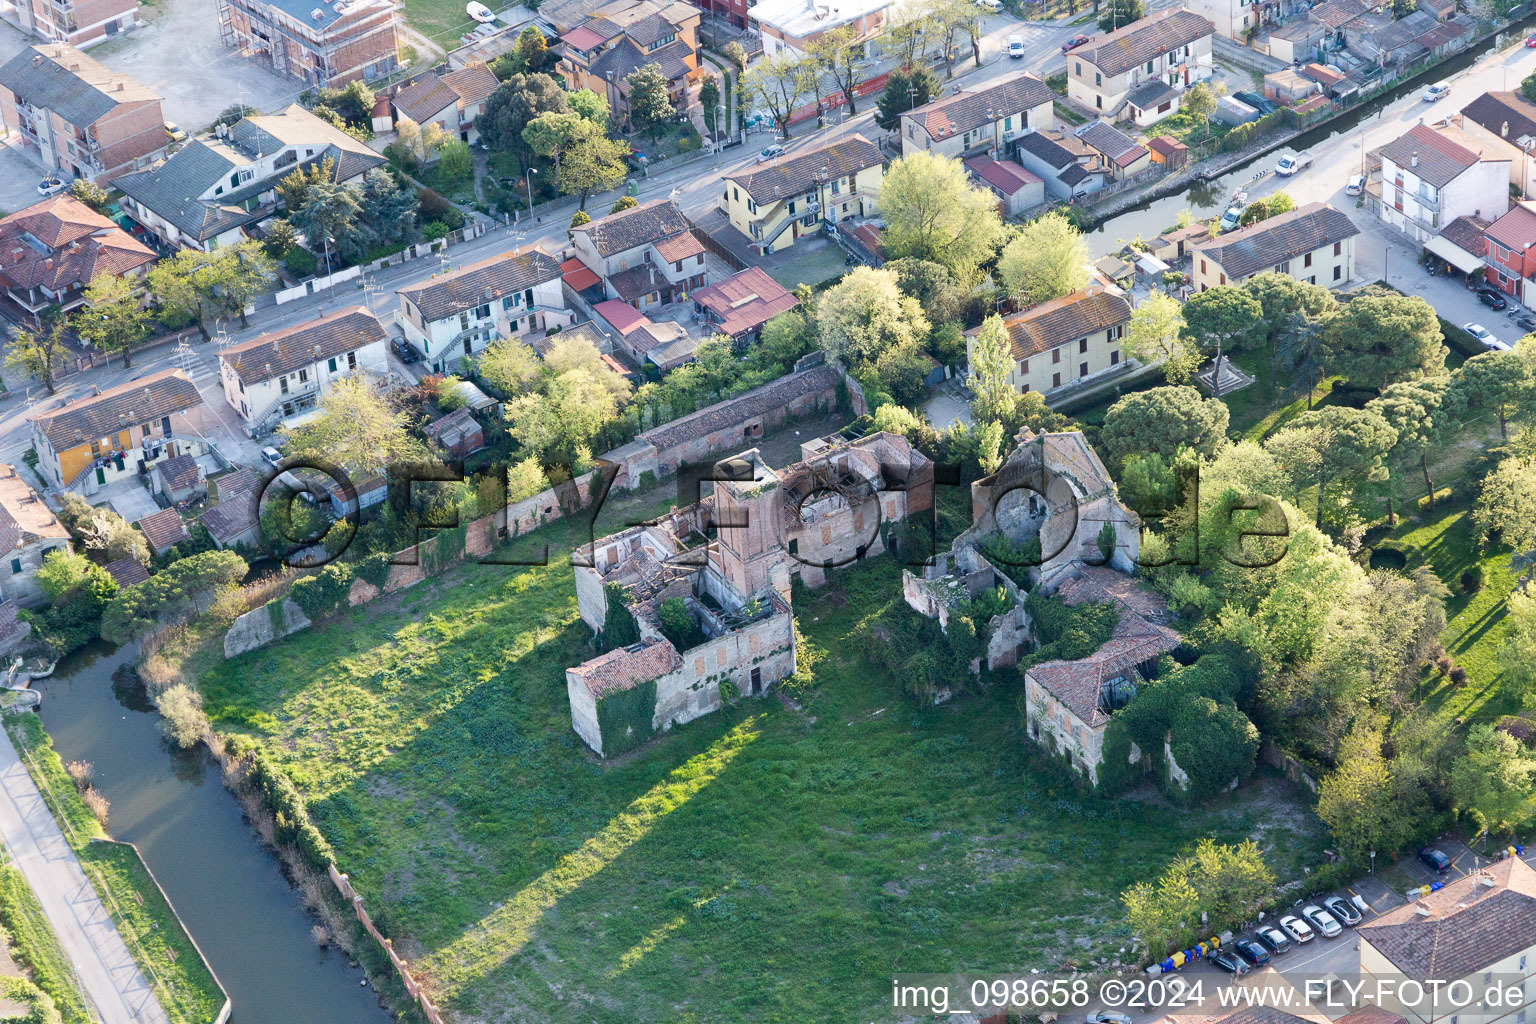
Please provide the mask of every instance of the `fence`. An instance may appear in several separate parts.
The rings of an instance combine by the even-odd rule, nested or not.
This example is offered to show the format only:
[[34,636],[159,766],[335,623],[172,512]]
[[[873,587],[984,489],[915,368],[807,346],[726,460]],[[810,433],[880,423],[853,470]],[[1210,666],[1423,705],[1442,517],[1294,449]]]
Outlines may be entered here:
[[318,276],[290,288],[277,291],[274,295],[276,304],[280,305],[321,292],[332,290],[338,285],[356,279],[367,270],[381,270],[441,252],[450,247],[479,237],[487,231],[487,221],[474,221],[451,233],[445,238],[430,242],[415,243],[398,252],[324,276]]
[[440,1013],[408,968],[407,962],[396,953],[390,940],[378,930],[364,906],[362,898],[352,887],[347,875],[339,871],[333,863],[328,863],[327,873],[341,896],[352,905],[355,915],[365,930],[381,948],[398,974],[410,998],[417,1003],[430,1024],[444,1024]]

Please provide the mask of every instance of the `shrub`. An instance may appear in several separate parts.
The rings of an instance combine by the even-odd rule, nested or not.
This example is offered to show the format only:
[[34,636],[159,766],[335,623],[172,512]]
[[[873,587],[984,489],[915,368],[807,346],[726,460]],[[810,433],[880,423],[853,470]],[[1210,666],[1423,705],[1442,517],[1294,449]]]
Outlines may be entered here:
[[422,229],[423,239],[430,243],[446,238],[449,234],[450,230],[446,223],[440,220],[432,220],[425,223]]
[[87,787],[81,794],[81,798],[85,805],[102,826],[106,827],[109,817],[110,803],[100,792],[93,787]]
[[346,605],[353,577],[353,566],[342,563],[331,563],[312,575],[301,578],[295,582],[289,592],[289,596],[312,622],[341,610]]
[[1482,565],[1474,565],[1461,574],[1460,581],[1463,593],[1468,594],[1474,594],[1482,589],[1484,575]]
[[316,256],[306,249],[299,246],[292,246],[284,251],[281,258],[284,266],[293,277],[302,279],[314,274],[317,264]]
[[1466,683],[1468,676],[1466,669],[1458,665],[1452,668],[1449,674],[1449,679],[1452,685],[1456,687],[1460,687]]
[[162,726],[168,737],[180,747],[189,748],[206,738],[212,732],[209,720],[203,709],[201,695],[183,683],[172,686],[159,696],[157,705],[162,716]]

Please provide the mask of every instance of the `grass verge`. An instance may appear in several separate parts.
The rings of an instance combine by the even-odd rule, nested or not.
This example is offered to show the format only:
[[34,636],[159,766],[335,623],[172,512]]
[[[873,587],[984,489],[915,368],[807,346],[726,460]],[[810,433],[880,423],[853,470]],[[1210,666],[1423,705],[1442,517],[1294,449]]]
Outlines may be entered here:
[[33,984],[52,999],[65,1024],[90,1024],[91,1018],[71,967],[36,898],[18,869],[11,865],[0,867],[0,921],[9,937],[13,960],[28,970]]

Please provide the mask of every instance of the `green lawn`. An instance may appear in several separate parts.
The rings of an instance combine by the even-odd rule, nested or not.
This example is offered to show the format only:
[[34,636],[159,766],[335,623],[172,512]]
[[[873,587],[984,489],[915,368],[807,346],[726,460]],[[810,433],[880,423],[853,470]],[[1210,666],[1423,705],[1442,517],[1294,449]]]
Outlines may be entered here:
[[71,965],[65,955],[34,894],[17,868],[7,865],[0,868],[0,923],[8,940],[12,958],[29,972],[31,982],[52,998],[65,1024],[90,1024],[91,1019]]
[[137,963],[148,976],[173,1024],[205,1024],[216,1017],[226,998],[133,846],[109,840],[92,813],[81,800],[35,714],[8,716],[5,724],[12,741],[31,755],[28,765],[56,818],[68,825],[61,826],[88,877],[102,897]]
[[770,697],[705,717],[614,763],[590,756],[570,728],[563,670],[591,654],[560,544],[581,529],[556,526],[524,542],[552,544],[551,565],[518,570],[477,564],[349,613],[344,620],[203,671],[204,702],[219,731],[253,736],[289,772],[371,912],[455,1018],[605,1021],[846,1020],[881,1018],[891,971],[1044,969],[1114,957],[1129,938],[1117,894],[1205,836],[1260,838],[1279,878],[1297,877],[1325,843],[1320,824],[1286,783],[1270,777],[1198,811],[1083,796],[1054,767],[1037,762],[1018,725],[1016,676],[1005,677],[987,694],[921,710],[847,642],[857,623],[900,601],[899,564],[886,557],[840,572],[828,589],[794,598],[816,684],[797,709]]
[[408,25],[445,49],[451,49],[459,45],[460,37],[476,26],[467,16],[464,4],[448,0],[405,0],[404,9]]

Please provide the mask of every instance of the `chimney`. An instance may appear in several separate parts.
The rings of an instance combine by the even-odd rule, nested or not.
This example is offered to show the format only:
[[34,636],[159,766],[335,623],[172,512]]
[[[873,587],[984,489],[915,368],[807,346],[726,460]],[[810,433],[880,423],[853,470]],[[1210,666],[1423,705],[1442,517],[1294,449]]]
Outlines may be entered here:
[[1415,913],[1420,916],[1427,917],[1431,915],[1432,911],[1430,906],[1422,899],[1415,902]]
[[1411,157],[1411,162],[1410,166],[1414,168],[1418,167],[1418,150],[1413,150]]
[[1501,137],[1506,138],[1508,137],[1509,127],[1509,122],[1506,120],[1501,123]]
[[115,91],[119,93],[125,92],[125,82],[121,81],[118,81],[115,86]]
[[1481,871],[1477,877],[1478,881],[1477,884],[1484,887],[1493,888],[1497,886],[1497,882],[1493,874],[1489,871]]

